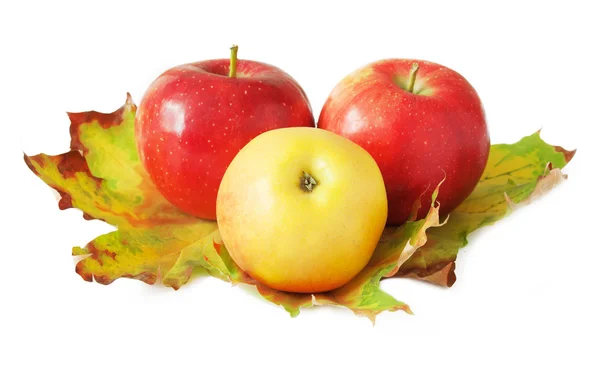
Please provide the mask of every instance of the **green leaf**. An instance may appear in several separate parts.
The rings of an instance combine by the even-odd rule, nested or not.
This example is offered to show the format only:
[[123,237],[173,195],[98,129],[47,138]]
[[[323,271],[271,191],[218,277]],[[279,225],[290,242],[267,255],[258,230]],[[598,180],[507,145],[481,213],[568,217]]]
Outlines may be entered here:
[[456,279],[454,272],[456,259],[459,249],[467,245],[467,238],[469,234],[484,226],[490,225],[501,219],[518,207],[529,203],[566,179],[566,175],[562,174],[561,169],[574,157],[575,151],[567,151],[561,147],[549,145],[542,140],[538,132],[513,144],[498,144],[491,147],[489,159],[482,177],[472,194],[456,209],[450,214],[446,224],[428,231],[428,242],[423,246],[403,265],[395,276],[402,277],[412,277],[451,287]]
[[121,277],[136,278],[153,285],[159,276],[169,273],[169,285],[178,288],[188,280],[191,274],[183,270],[179,274],[170,269],[179,259],[181,250],[195,243],[212,239],[217,229],[216,223],[195,218],[185,214],[172,205],[158,192],[143,168],[136,149],[134,130],[135,106],[128,95],[125,105],[113,113],[107,114],[96,112],[70,113],[71,151],[57,156],[44,155],[25,156],[25,161],[31,170],[60,194],[59,209],[75,207],[83,211],[85,219],[99,219],[117,227],[117,231],[100,236],[83,247],[73,247],[73,254],[82,258],[76,265],[76,272],[85,280],[108,284]]
[[25,161],[31,170],[61,195],[59,209],[76,208],[83,211],[85,219],[100,219],[114,226],[116,230],[98,237],[83,247],[73,247],[72,255],[82,258],[76,265],[76,272],[85,280],[108,284],[121,277],[138,279],[150,284],[160,281],[167,286],[178,289],[200,270],[211,276],[236,284],[241,283],[255,286],[258,293],[267,300],[281,306],[294,317],[304,308],[319,305],[335,305],[347,307],[356,314],[373,320],[382,311],[411,311],[408,306],[380,289],[380,279],[393,276],[408,276],[450,286],[454,279],[454,262],[458,249],[466,244],[466,236],[474,230],[502,218],[511,209],[527,203],[564,179],[560,170],[574,154],[561,148],[547,145],[535,134],[513,145],[494,145],[484,176],[472,195],[442,224],[439,219],[440,203],[436,202],[439,185],[434,193],[428,215],[422,220],[406,222],[403,226],[386,228],[370,262],[352,281],[340,288],[327,293],[309,294],[288,293],[274,290],[258,283],[237,266],[222,243],[216,222],[195,218],[182,212],[168,202],[156,189],[140,162],[135,142],[134,123],[136,108],[128,94],[125,105],[113,113],[105,114],[96,112],[70,113],[71,151],[57,156],[44,155],[25,156]]

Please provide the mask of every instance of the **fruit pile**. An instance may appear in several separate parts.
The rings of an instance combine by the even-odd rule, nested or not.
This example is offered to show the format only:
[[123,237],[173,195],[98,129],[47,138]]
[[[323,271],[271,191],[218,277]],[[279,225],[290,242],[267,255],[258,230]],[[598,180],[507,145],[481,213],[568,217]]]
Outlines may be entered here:
[[[165,72],[152,83],[142,100],[136,119],[136,135],[142,161],[151,178],[165,198],[185,212],[206,219],[217,219],[222,238],[235,262],[253,278],[275,289],[292,292],[322,292],[340,287],[357,275],[369,261],[386,224],[401,225],[408,219],[415,201],[424,195],[425,208],[432,204],[428,199],[439,182],[445,180],[438,196],[444,214],[457,207],[472,191],[482,175],[489,153],[490,142],[481,101],[472,86],[459,74],[443,66],[425,61],[389,60],[375,62],[349,75],[333,90],[323,109],[316,129],[307,96],[297,82],[280,69],[263,63],[237,59],[237,46],[233,46],[230,60],[210,60],[175,67]],[[416,218],[423,218],[427,210],[420,210]]]
[[561,171],[575,153],[544,143],[537,132],[513,145],[491,145],[483,108],[475,89],[458,72],[428,61],[393,59],[374,62],[348,75],[334,88],[320,113],[317,127],[305,92],[295,80],[277,67],[254,61],[237,60],[237,46],[233,46],[230,59],[211,60],[178,66],[164,72],[150,85],[137,109],[130,96],[124,106],[110,115],[96,112],[71,113],[71,151],[60,155],[24,156],[30,169],[61,195],[60,209],[75,207],[83,211],[86,218],[104,220],[118,229],[73,250],[73,255],[85,255],[75,269],[85,280],[109,284],[119,277],[137,278],[153,285],[157,280],[176,289],[186,283],[197,268],[228,281],[255,285],[260,294],[296,315],[300,307],[316,304],[339,304],[372,318],[381,311],[409,310],[408,306],[378,289],[381,277],[406,276],[448,286],[454,282],[454,260],[470,232],[503,218],[511,209],[527,203],[565,179]]

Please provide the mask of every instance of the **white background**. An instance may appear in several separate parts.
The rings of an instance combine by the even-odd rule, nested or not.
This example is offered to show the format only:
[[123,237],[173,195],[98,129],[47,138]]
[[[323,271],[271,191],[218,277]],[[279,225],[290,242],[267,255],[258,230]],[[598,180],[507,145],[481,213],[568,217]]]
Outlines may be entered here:
[[[319,373],[456,373],[598,373],[599,307],[597,212],[600,59],[598,55],[599,22],[591,1],[544,2],[413,2],[239,1],[182,2],[170,0],[162,4],[113,2],[3,2],[0,6],[1,213],[0,374],[51,373],[71,374],[214,373],[274,374]],[[71,249],[111,229],[104,223],[83,221],[78,210],[58,211],[54,193],[26,168],[21,153],[62,153],[69,147],[67,111],[113,111],[123,103],[128,90],[138,104],[146,86],[165,69],[186,62],[227,56],[232,43],[240,44],[240,58],[264,61],[280,67],[297,79],[309,95],[316,118],[330,90],[344,75],[365,64],[386,57],[424,58],[458,70],[475,86],[484,104],[493,143],[513,142],[542,128],[545,141],[579,151],[567,169],[570,179],[541,200],[473,236],[458,258],[456,285],[447,289],[409,280],[386,280],[382,287],[412,307],[414,317],[401,312],[380,314],[376,326],[340,308],[316,308],[291,319],[283,310],[254,296],[248,290],[211,279],[199,279],[177,291],[132,280],[119,280],[108,286],[84,282],[74,271]]]

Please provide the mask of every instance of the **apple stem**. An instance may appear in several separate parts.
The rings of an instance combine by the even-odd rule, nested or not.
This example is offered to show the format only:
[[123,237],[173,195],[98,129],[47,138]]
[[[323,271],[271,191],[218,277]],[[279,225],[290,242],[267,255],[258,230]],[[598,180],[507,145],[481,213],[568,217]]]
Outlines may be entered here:
[[407,91],[411,93],[413,93],[415,83],[416,79],[416,74],[419,68],[419,67],[418,63],[414,62],[411,67],[411,69],[409,75],[409,79],[407,87]]
[[230,59],[230,63],[229,78],[236,78],[237,64],[237,57],[238,47],[237,45],[233,45],[230,49],[231,50]]
[[303,171],[302,174],[300,186],[302,189],[308,192],[312,192],[312,191],[317,184],[316,180],[309,174],[308,173]]

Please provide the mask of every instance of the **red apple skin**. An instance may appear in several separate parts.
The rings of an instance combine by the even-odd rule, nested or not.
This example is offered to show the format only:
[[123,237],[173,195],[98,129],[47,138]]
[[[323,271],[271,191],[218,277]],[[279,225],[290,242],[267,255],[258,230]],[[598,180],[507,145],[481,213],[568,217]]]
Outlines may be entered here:
[[237,78],[228,78],[230,59],[220,59],[199,62],[178,66],[168,70],[158,77],[147,90],[136,113],[136,140],[141,159],[154,184],[167,200],[189,214],[211,220],[216,220],[216,199],[219,185],[227,167],[240,149],[256,136],[271,129],[298,126],[315,127],[314,118],[306,94],[296,81],[283,71],[273,66],[259,62],[237,59]]
[[[418,212],[417,218],[423,218],[431,205],[431,195],[436,186],[444,179],[437,200],[440,204],[440,214],[444,216],[462,203],[473,190],[482,175],[489,155],[490,141],[483,107],[477,92],[466,79],[455,71],[435,63],[420,60],[400,59],[389,59],[375,62],[355,71],[340,82],[333,90],[320,113],[318,127],[340,134],[360,145],[370,153],[379,165],[385,182],[388,199],[388,225],[399,225],[409,219],[414,202],[421,197],[422,206]],[[407,90],[412,63],[418,63],[413,93]]]

